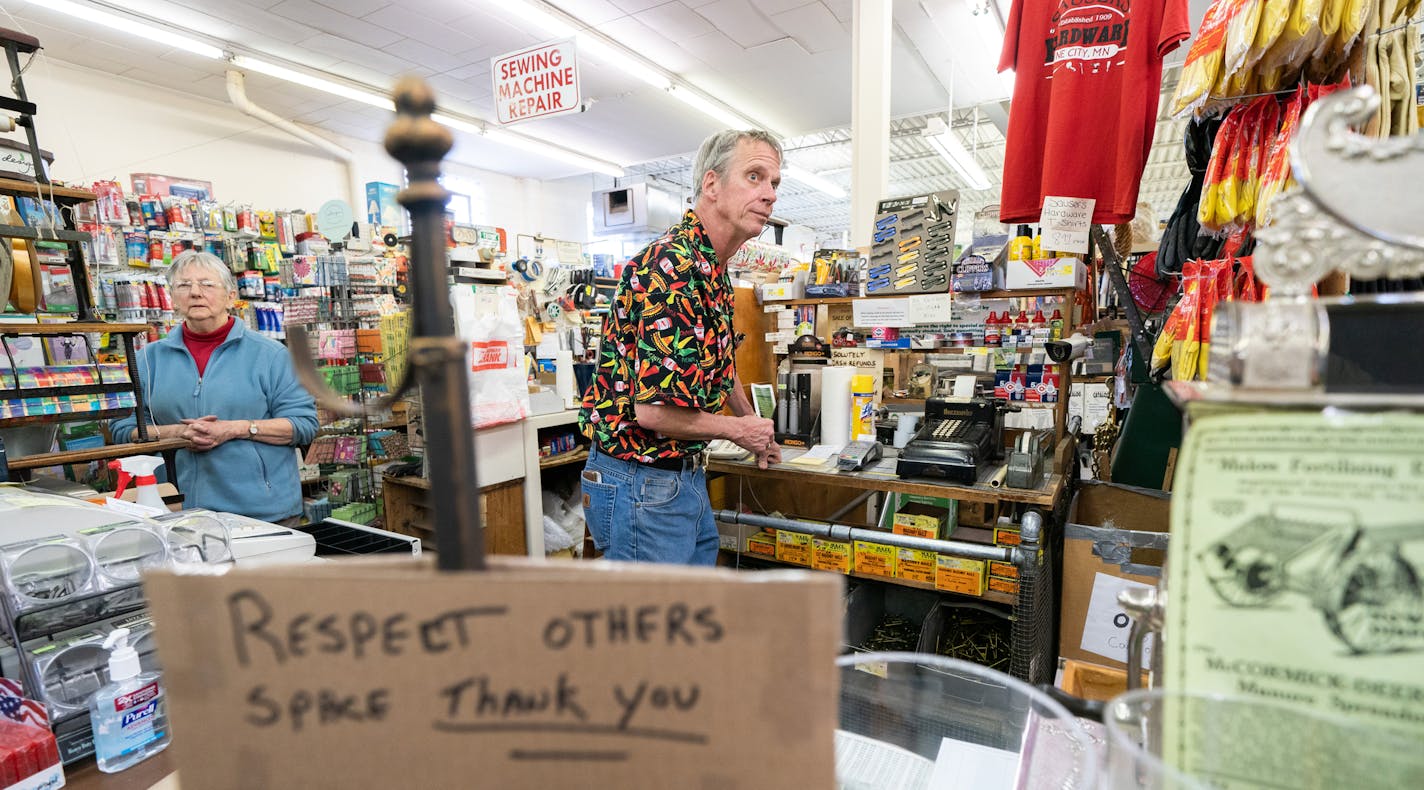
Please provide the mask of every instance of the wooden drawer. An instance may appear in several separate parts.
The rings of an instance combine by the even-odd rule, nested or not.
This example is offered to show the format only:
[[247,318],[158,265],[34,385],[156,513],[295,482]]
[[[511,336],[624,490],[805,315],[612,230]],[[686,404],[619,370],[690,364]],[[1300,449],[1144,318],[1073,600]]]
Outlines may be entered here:
[[[480,492],[480,514],[483,527],[486,553],[522,555],[527,553],[524,524],[523,480],[519,479],[483,488]],[[429,481],[422,478],[385,476],[382,481],[385,516],[385,528],[393,532],[420,538],[423,544],[422,551],[436,551],[433,525],[433,515],[428,501]]]

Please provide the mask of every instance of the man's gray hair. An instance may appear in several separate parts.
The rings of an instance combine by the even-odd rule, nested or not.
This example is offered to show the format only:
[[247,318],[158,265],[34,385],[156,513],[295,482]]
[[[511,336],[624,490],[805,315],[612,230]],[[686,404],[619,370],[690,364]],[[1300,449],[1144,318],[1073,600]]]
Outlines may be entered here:
[[739,143],[744,140],[758,141],[768,144],[776,153],[778,160],[784,160],[784,152],[780,141],[772,134],[761,129],[743,130],[730,129],[713,134],[703,141],[694,160],[693,175],[693,200],[694,204],[700,199],[704,177],[709,170],[715,172],[720,179],[725,179],[734,153]]
[[197,268],[207,271],[213,276],[220,279],[226,291],[237,291],[236,281],[230,269],[220,258],[208,252],[189,249],[176,256],[167,272],[167,278],[170,288],[174,286],[182,269]]

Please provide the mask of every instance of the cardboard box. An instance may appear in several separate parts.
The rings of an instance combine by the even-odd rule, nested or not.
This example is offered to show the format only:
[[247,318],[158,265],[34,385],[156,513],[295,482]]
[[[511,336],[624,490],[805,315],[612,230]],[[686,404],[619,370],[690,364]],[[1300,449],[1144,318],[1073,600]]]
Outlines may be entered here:
[[937,553],[933,551],[896,547],[896,576],[903,579],[931,584],[936,584],[936,563]]
[[382,182],[366,182],[366,221],[383,228],[404,228],[406,224],[406,212],[396,199],[399,189],[396,185]]
[[765,283],[761,285],[761,296],[763,301],[783,301],[804,298],[805,285],[803,279],[788,281],[780,281],[772,283]]
[[855,567],[853,548],[849,542],[816,537],[812,541],[812,567],[819,570],[833,571],[848,575]]
[[[1082,646],[1095,584],[1111,584],[1114,578],[1155,586],[1159,580],[1168,540],[1170,495],[1162,491],[1102,482],[1083,482],[1071,505],[1065,529],[1059,654],[1063,657],[1077,659],[1125,670],[1126,649],[1113,657],[1086,650]],[[1093,616],[1113,619],[1120,610],[1114,606]],[[1124,627],[1121,642],[1126,644],[1126,631]]]
[[901,506],[895,513],[892,520],[894,533],[931,539],[942,539],[943,530],[948,518],[948,509],[934,505],[912,501]]
[[812,535],[782,529],[777,531],[775,557],[779,561],[810,567],[811,561]]
[[1086,282],[1086,268],[1080,259],[1071,257],[1053,259],[1033,260],[1028,261],[1016,260],[1006,261],[1004,286],[1006,290],[1052,288],[1083,288]]
[[856,571],[860,573],[893,578],[895,574],[897,556],[895,547],[866,541],[856,540],[854,544],[854,561]]
[[1021,544],[1021,535],[1020,530],[1016,528],[1000,527],[995,527],[994,532],[994,544],[1002,546],[1017,546]]
[[775,535],[764,532],[759,532],[747,537],[745,553],[772,558],[776,558],[778,543]]
[[990,502],[976,502],[962,501],[958,503],[957,514],[957,526],[991,527],[996,523],[998,512],[998,503]]
[[1020,574],[1018,567],[1011,563],[1004,562],[990,561],[988,565],[988,570],[990,575],[1008,579],[1018,579]]
[[[1073,659],[1060,659],[1062,666],[1062,674],[1059,686],[1068,693],[1081,699],[1106,702],[1127,690],[1127,674],[1125,669],[1118,669]],[[1141,675],[1141,688],[1148,688],[1148,673],[1144,671]]]
[[750,576],[725,569],[670,567],[632,563],[558,563],[492,556],[487,571],[439,572],[421,561],[346,560],[315,566],[237,567],[222,575],[146,574],[144,591],[153,612],[172,727],[184,734],[169,749],[185,785],[210,790],[256,787],[464,787],[476,782],[487,787],[829,787],[833,785],[842,581],[828,574],[770,570]]
[[[880,512],[877,525],[879,529],[900,534],[914,534],[918,536],[946,539],[955,531],[959,501],[946,497],[938,497],[900,493],[892,493],[887,496]],[[910,516],[917,516],[931,514],[942,516],[943,520],[937,529],[937,535],[909,532],[899,532],[895,529],[896,523],[895,517],[902,512]],[[907,518],[901,521],[906,524],[915,524],[914,520]],[[932,526],[927,522],[924,526]]]
[[1006,594],[1017,596],[1019,592],[1019,581],[1012,579],[1007,579],[990,575],[987,584],[987,589]]
[[985,587],[985,561],[975,560],[941,554],[937,556],[937,564],[935,584],[937,589],[978,596],[983,594]]

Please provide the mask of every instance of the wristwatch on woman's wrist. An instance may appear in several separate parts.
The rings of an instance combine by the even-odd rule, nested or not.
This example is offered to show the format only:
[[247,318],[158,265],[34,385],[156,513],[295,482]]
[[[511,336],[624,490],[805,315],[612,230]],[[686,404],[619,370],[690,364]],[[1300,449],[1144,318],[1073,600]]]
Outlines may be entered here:
[[256,438],[259,432],[258,425],[256,421],[250,421],[248,428],[248,434],[249,438]]

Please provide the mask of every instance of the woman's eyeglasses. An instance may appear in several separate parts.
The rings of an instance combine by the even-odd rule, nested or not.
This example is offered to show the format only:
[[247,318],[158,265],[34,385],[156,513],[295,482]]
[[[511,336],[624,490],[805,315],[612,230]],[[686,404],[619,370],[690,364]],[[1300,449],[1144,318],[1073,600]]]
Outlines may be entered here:
[[173,289],[175,293],[186,293],[190,292],[195,288],[204,291],[209,292],[217,290],[222,287],[222,283],[217,281],[207,280],[181,280],[173,284]]

